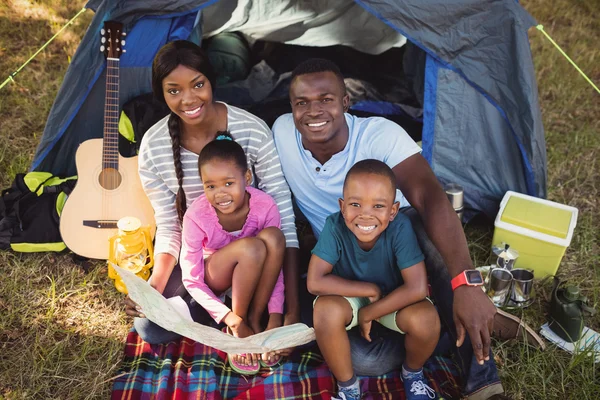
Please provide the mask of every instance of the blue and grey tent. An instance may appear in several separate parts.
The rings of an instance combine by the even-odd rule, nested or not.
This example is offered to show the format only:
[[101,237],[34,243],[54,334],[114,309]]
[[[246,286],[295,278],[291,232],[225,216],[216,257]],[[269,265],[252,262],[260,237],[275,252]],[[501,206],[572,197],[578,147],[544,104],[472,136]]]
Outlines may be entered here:
[[[272,0],[92,0],[86,5],[96,13],[73,59],[50,113],[32,168],[64,175],[75,174],[74,155],[79,144],[87,139],[102,137],[105,81],[105,60],[99,49],[100,31],[105,20],[114,20],[124,23],[127,52],[121,56],[120,105],[141,94],[151,91],[150,68],[155,53],[166,42],[178,39],[188,39],[200,42],[227,32],[237,32],[254,44],[259,42],[289,46],[287,53],[271,52],[271,62],[279,62],[277,68],[258,60],[243,82],[231,82],[217,89],[216,98],[253,110],[270,109],[275,100],[286,101],[285,78],[290,76],[284,68],[293,55],[305,55],[314,49],[319,56],[352,53],[353,61],[336,60],[344,72],[362,63],[362,75],[346,84],[360,82],[352,109],[358,113],[408,117],[417,124],[425,157],[442,183],[453,182],[464,186],[466,206],[493,216],[504,193],[511,190],[541,197],[546,197],[546,150],[533,65],[527,31],[536,22],[515,0],[322,0],[318,1]],[[384,66],[386,73],[395,73],[398,90],[382,94],[381,85],[369,86],[369,72]],[[394,53],[395,49],[402,49],[402,58],[376,58],[382,55]],[[390,90],[390,80],[382,84]],[[400,93],[413,93],[410,99]],[[372,72],[374,79],[382,76]]]

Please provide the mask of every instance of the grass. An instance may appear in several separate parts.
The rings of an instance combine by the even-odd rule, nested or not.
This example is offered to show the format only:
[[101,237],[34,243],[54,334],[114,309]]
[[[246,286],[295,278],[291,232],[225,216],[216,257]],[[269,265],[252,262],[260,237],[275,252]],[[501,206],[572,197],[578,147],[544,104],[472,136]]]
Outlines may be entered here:
[[[107,398],[122,355],[124,337],[131,324],[122,311],[121,297],[106,277],[106,267],[100,262],[86,274],[64,254],[18,254],[0,251],[0,399],[49,398],[72,399]],[[530,36],[547,143],[548,161],[548,199],[578,207],[580,213],[575,235],[559,269],[560,276],[581,287],[592,303],[600,304],[600,134],[600,97],[540,33],[532,28]],[[45,121],[69,62],[92,16],[89,10],[62,34],[9,84],[0,92],[0,187],[8,187],[15,173],[27,170],[44,127]],[[495,343],[494,351],[501,378],[509,394],[516,399],[596,399],[600,390],[600,369],[583,356],[572,356],[551,346],[543,353],[518,342]],[[0,81],[4,79],[32,54],[84,5],[84,0],[8,0],[0,3]],[[600,83],[600,48],[597,43],[600,32],[600,3],[580,0],[523,0],[523,5],[591,78],[596,84]],[[470,249],[476,266],[490,264],[491,227],[466,226]],[[545,322],[551,282],[536,285],[536,303],[519,315],[536,328]],[[600,331],[600,316],[586,319],[588,326]]]

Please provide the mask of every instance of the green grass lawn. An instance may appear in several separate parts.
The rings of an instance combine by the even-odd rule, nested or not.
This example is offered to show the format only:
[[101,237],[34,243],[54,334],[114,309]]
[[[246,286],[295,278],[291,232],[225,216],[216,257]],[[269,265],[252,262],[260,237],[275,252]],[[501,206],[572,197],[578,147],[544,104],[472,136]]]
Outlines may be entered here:
[[[86,274],[64,254],[18,254],[0,251],[0,399],[45,398],[75,399],[107,398],[122,355],[123,343],[131,322],[123,313],[122,299],[106,276],[106,266],[100,262]],[[580,286],[593,305],[600,303],[600,173],[600,97],[537,30],[532,29],[530,35],[547,142],[549,199],[579,208],[579,217],[575,235],[559,270],[560,277]],[[47,116],[70,60],[93,15],[89,10],[16,77],[16,81],[0,90],[0,188],[8,187],[15,173],[25,171],[30,164]],[[509,394],[516,399],[600,399],[600,369],[583,356],[575,357],[550,346],[544,353],[515,341],[495,344],[494,351],[501,378]],[[87,2],[82,0],[5,0],[0,3],[0,82],[4,79],[32,54]],[[523,0],[522,4],[592,79],[597,85],[600,81],[600,2],[577,0]],[[466,226],[470,248],[475,265],[489,265],[492,227]],[[537,329],[545,321],[551,284],[547,282],[536,285],[536,303],[519,315]],[[594,329],[600,330],[600,317],[594,316],[585,321]]]

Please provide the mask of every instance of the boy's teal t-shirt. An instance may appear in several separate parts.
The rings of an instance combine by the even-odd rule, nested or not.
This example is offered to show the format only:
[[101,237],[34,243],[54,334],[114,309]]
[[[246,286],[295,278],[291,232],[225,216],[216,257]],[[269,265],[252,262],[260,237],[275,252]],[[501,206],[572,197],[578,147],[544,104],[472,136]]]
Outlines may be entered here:
[[403,284],[400,271],[424,260],[424,256],[419,246],[409,218],[400,212],[380,236],[371,250],[365,251],[359,247],[356,237],[346,226],[342,214],[338,212],[329,216],[316,246],[311,252],[334,266],[331,274],[350,280],[374,283],[380,287],[384,296]]

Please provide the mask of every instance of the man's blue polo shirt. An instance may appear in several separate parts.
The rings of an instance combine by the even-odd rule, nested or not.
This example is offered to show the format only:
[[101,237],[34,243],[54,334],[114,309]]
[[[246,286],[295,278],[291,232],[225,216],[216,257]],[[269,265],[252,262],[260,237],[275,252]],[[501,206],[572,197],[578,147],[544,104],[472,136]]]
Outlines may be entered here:
[[[338,198],[342,197],[344,179],[348,171],[356,162],[366,159],[375,159],[385,162],[391,169],[415,153],[420,153],[421,149],[401,127],[393,122],[381,117],[361,118],[345,114],[349,130],[349,138],[345,148],[323,164],[314,159],[311,152],[303,148],[300,133],[294,125],[292,114],[284,114],[277,119],[273,126],[274,138],[284,174],[299,207],[310,223],[315,234],[318,238],[328,216],[333,213],[339,211]],[[400,201],[402,207],[410,205],[398,189],[395,200]]]

